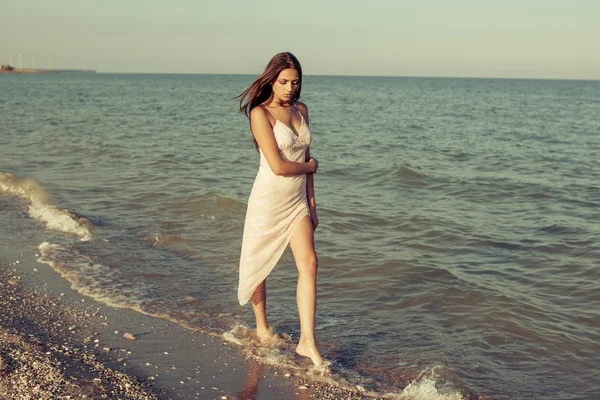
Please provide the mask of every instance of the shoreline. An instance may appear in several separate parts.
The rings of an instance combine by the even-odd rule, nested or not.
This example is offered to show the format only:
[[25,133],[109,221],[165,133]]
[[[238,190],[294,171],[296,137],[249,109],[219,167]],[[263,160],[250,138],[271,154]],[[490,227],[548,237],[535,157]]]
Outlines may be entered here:
[[63,70],[59,69],[55,70],[35,69],[20,69],[6,70],[0,69],[0,74],[53,74],[74,72],[85,73],[98,73],[94,70],[68,70],[70,69]]
[[53,396],[74,396],[78,398],[108,398],[121,397],[129,399],[151,400],[158,399],[154,389],[145,382],[117,370],[105,355],[97,351],[93,331],[97,330],[100,319],[95,311],[91,315],[87,310],[63,306],[49,297],[30,290],[22,284],[23,277],[9,264],[2,262],[0,266],[0,302],[3,312],[0,316],[0,398],[49,398]]
[[60,72],[57,70],[49,70],[27,69],[14,69],[12,70],[0,70],[0,74],[52,74]]
[[[97,302],[76,292],[53,270],[46,265],[37,263],[34,248],[17,248],[12,245],[0,244],[0,305],[4,311],[0,319],[0,397],[17,398],[29,395],[35,398],[72,395],[76,398],[167,399],[339,399],[360,399],[373,398],[358,391],[346,390],[333,385],[293,374],[275,366],[264,365],[243,356],[240,348],[222,338],[191,331],[173,323],[125,309],[116,309]],[[125,340],[124,333],[131,333],[136,340]]]

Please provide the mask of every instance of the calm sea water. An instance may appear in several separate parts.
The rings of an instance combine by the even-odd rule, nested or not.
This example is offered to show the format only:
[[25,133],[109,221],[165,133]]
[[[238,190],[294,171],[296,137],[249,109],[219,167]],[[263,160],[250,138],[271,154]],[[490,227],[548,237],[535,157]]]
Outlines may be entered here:
[[[513,80],[342,77],[307,76],[302,98],[310,107],[313,138],[311,153],[321,161],[315,184],[321,224],[315,238],[320,263],[317,332],[325,356],[333,361],[334,380],[349,386],[362,385],[367,392],[397,394],[411,398],[600,399],[600,82]],[[251,357],[300,369],[291,349],[299,333],[295,300],[296,271],[291,254],[286,254],[268,280],[270,322],[284,338],[277,348],[258,347],[247,330],[254,325],[251,308],[238,306],[236,295],[238,261],[246,203],[258,164],[247,122],[230,99],[251,83],[253,76],[59,74],[55,75],[0,76],[0,196],[4,242],[25,240],[32,225],[44,230],[39,261],[52,266],[79,291],[114,306],[128,307],[232,340]],[[18,225],[10,216],[25,212],[34,224]]]

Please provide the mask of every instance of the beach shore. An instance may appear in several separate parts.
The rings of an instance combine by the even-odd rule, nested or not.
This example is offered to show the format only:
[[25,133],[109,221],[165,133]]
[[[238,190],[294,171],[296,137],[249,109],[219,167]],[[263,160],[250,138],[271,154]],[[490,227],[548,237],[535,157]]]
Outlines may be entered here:
[[34,398],[39,399],[57,396],[70,396],[74,398],[104,398],[157,399],[153,389],[147,384],[108,366],[110,358],[101,353],[110,353],[110,349],[99,350],[92,331],[98,330],[98,323],[103,319],[94,311],[91,315],[88,310],[64,306],[47,296],[40,295],[23,287],[21,275],[11,268],[10,264],[2,263],[0,267],[0,307],[3,311],[0,315],[0,398],[23,399]]
[[[21,399],[71,398],[168,399],[354,399],[366,398],[358,391],[344,390],[336,386],[294,375],[273,366],[267,366],[243,357],[236,346],[217,337],[191,331],[175,324],[126,309],[117,309],[98,303],[71,290],[63,279],[49,267],[36,262],[36,249],[2,245],[0,249],[0,333],[0,398]],[[125,334],[130,334],[136,340],[128,340]]]

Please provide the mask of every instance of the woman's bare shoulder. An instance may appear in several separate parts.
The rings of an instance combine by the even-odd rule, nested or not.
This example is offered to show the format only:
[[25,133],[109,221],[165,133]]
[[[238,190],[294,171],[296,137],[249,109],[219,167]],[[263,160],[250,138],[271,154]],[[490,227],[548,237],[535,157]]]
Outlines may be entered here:
[[298,101],[295,102],[295,103],[299,110],[303,111],[304,112],[308,112],[308,107],[305,103]]
[[303,116],[304,118],[307,122],[308,124],[309,118],[309,114],[307,105],[305,103],[298,101],[294,103],[295,104],[298,110]]
[[266,119],[268,120],[267,110],[262,106],[256,106],[251,110],[250,114],[250,118],[257,120]]

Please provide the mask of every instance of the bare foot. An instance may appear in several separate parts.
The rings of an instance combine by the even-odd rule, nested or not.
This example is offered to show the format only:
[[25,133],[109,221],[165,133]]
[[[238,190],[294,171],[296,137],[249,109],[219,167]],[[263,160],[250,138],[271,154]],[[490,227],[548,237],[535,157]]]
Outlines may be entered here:
[[314,341],[303,341],[301,339],[296,349],[296,353],[302,356],[310,358],[313,362],[315,366],[320,368],[325,365],[324,361],[319,352]]
[[277,335],[269,328],[259,328],[257,327],[256,333],[257,337],[261,343],[261,344],[265,344],[267,345],[275,342],[277,338]]

